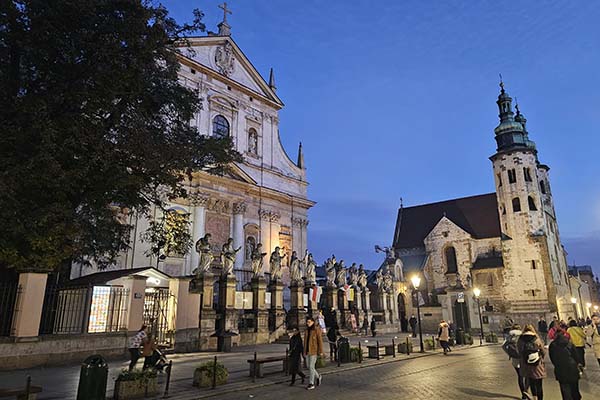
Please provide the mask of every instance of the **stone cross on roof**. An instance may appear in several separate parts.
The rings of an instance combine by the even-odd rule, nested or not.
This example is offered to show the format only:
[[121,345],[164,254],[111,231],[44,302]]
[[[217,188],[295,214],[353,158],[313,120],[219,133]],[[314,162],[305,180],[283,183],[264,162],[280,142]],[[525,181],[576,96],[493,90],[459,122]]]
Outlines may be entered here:
[[232,14],[232,12],[231,10],[227,8],[227,3],[225,2],[221,5],[219,5],[217,6],[223,10],[224,17],[223,15],[223,22],[226,22],[227,20],[227,14]]

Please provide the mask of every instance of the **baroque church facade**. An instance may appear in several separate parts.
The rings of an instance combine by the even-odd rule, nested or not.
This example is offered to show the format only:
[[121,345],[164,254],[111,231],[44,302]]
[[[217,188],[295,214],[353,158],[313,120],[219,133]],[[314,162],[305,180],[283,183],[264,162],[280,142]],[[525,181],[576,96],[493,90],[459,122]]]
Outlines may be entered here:
[[529,137],[525,118],[516,105],[516,115],[512,108],[512,101],[501,82],[501,91],[497,100],[500,122],[495,129],[496,150],[491,159],[496,192],[411,207],[401,207],[398,213],[393,245],[403,264],[406,275],[421,274],[427,283],[422,295],[428,305],[442,305],[442,318],[458,322],[457,326],[479,328],[477,307],[472,290],[476,287],[481,290],[481,303],[490,316],[495,314],[497,323],[500,316],[509,315],[516,321],[536,321],[538,316],[554,314],[565,320],[574,313],[571,297],[565,251],[561,243],[549,180],[549,167],[540,162],[535,144]]
[[[224,19],[218,26],[218,33],[209,32],[207,36],[189,38],[178,55],[180,63],[179,78],[182,85],[197,91],[201,101],[201,108],[192,122],[201,134],[219,137],[231,136],[236,150],[243,156],[243,161],[232,164],[227,174],[220,176],[195,171],[192,180],[187,182],[188,198],[173,201],[169,207],[187,216],[193,241],[210,232],[213,249],[216,255],[228,239],[232,237],[235,248],[241,247],[236,260],[235,269],[238,280],[242,284],[250,278],[250,256],[253,248],[261,242],[263,252],[269,254],[278,246],[289,256],[295,250],[299,256],[307,249],[308,211],[315,203],[307,198],[307,183],[302,147],[300,143],[296,160],[291,159],[282,146],[279,129],[279,111],[284,105],[277,93],[272,69],[267,83],[231,37],[231,30],[226,19],[226,10]],[[146,218],[129,215],[132,230],[129,250],[122,254],[117,264],[109,269],[130,269],[152,266],[173,277],[191,275],[198,264],[199,256],[193,248],[185,255],[148,256],[149,244],[140,239],[141,234],[148,229],[150,221]],[[72,279],[96,272],[94,267],[73,266],[71,275]],[[163,215],[157,208],[151,218],[158,219]],[[264,261],[265,272],[269,274],[268,254]]]

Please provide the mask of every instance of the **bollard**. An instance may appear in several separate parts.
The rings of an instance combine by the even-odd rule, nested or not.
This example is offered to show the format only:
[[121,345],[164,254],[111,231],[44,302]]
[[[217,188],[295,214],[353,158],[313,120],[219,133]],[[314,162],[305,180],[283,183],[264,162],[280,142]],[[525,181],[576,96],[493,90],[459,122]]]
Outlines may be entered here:
[[376,346],[377,356],[377,360],[380,360],[379,343],[378,340],[377,342],[376,340]]
[[254,384],[256,377],[256,372],[257,358],[257,354],[258,353],[254,352],[253,362],[252,375],[252,381]]
[[360,339],[358,345],[359,351],[359,355],[358,362],[361,363],[362,363],[362,353],[361,342]]
[[215,389],[216,385],[216,372],[217,360],[217,356],[215,356],[214,359],[213,369],[212,384],[212,389]]
[[31,385],[31,377],[32,376],[28,375],[26,381],[25,395],[25,399],[29,399],[30,395]]
[[168,395],[169,389],[171,376],[172,364],[172,360],[170,360],[168,365],[167,368],[167,374],[165,386],[165,390],[163,396],[163,398],[167,398],[170,396]]
[[395,340],[392,337],[392,355],[394,359],[396,356]]
[[406,337],[406,354],[409,355],[410,355],[410,350],[409,337]]
[[435,338],[432,334],[431,336],[432,348],[432,350],[435,350]]

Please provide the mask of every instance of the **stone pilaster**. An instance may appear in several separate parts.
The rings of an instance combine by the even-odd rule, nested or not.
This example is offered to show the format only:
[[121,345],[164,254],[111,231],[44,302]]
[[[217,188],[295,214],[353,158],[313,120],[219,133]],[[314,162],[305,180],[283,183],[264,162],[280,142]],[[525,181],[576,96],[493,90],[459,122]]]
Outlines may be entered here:
[[363,309],[362,294],[360,287],[356,286],[354,288],[354,305],[358,311],[357,322],[359,328],[359,330],[362,325],[363,320],[365,315],[365,313]]
[[253,294],[253,309],[256,314],[256,322],[255,331],[257,334],[257,343],[263,343],[268,340],[269,332],[268,322],[269,316],[269,310],[267,309],[265,301],[267,284],[265,278],[261,276],[262,277],[253,277],[251,281],[251,286]]
[[301,329],[305,325],[304,322],[306,315],[306,313],[303,302],[303,298],[304,292],[302,284],[300,284],[293,282],[290,287],[291,301],[291,306],[290,310],[288,314],[288,328],[295,327]]
[[325,301],[324,303],[326,307],[330,310],[332,308],[337,310],[338,308],[338,298],[337,293],[338,289],[335,287],[325,287],[323,293],[325,297]]
[[206,351],[215,351],[217,348],[217,338],[212,336],[215,332],[215,327],[216,313],[213,307],[213,295],[214,291],[213,287],[214,283],[214,274],[207,272],[200,276],[202,277],[191,279],[189,289],[190,293],[197,293],[201,295],[199,315],[199,349]]
[[383,317],[383,321],[381,321],[385,324],[387,324],[391,321],[389,321],[389,316],[387,304],[387,294],[384,290],[379,290],[377,294],[378,296],[378,301]]
[[275,334],[275,336],[285,333],[285,327],[284,323],[285,317],[285,311],[283,307],[283,290],[284,286],[281,281],[274,281],[269,286],[269,290],[271,294],[271,306],[269,312],[270,319],[273,321],[273,325],[270,330],[272,330]]
[[227,276],[221,276],[219,284],[219,297],[220,303],[219,308],[222,314],[223,319],[223,323],[221,327],[224,331],[231,331],[238,332],[238,312],[235,308],[236,284],[236,278],[232,275]]
[[348,308],[348,304],[347,295],[346,291],[342,290],[343,289],[338,289],[337,295],[338,299],[338,313],[337,311],[338,325],[341,327],[348,327],[349,317],[350,314]]

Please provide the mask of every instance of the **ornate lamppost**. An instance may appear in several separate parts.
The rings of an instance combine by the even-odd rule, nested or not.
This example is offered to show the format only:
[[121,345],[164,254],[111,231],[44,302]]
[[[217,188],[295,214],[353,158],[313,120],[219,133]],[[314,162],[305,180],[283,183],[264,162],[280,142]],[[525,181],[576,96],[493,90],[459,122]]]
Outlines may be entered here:
[[418,289],[420,284],[421,278],[417,275],[416,275],[411,278],[411,281],[415,290],[417,294],[417,300],[416,298],[417,306],[418,323],[419,329],[420,351],[422,354],[424,351],[424,349],[422,333],[421,321],[420,310],[420,301]]
[[483,341],[483,325],[481,311],[480,300],[481,290],[478,288],[473,288],[473,293],[476,299],[477,303],[478,313],[480,325],[480,346],[482,345]]

